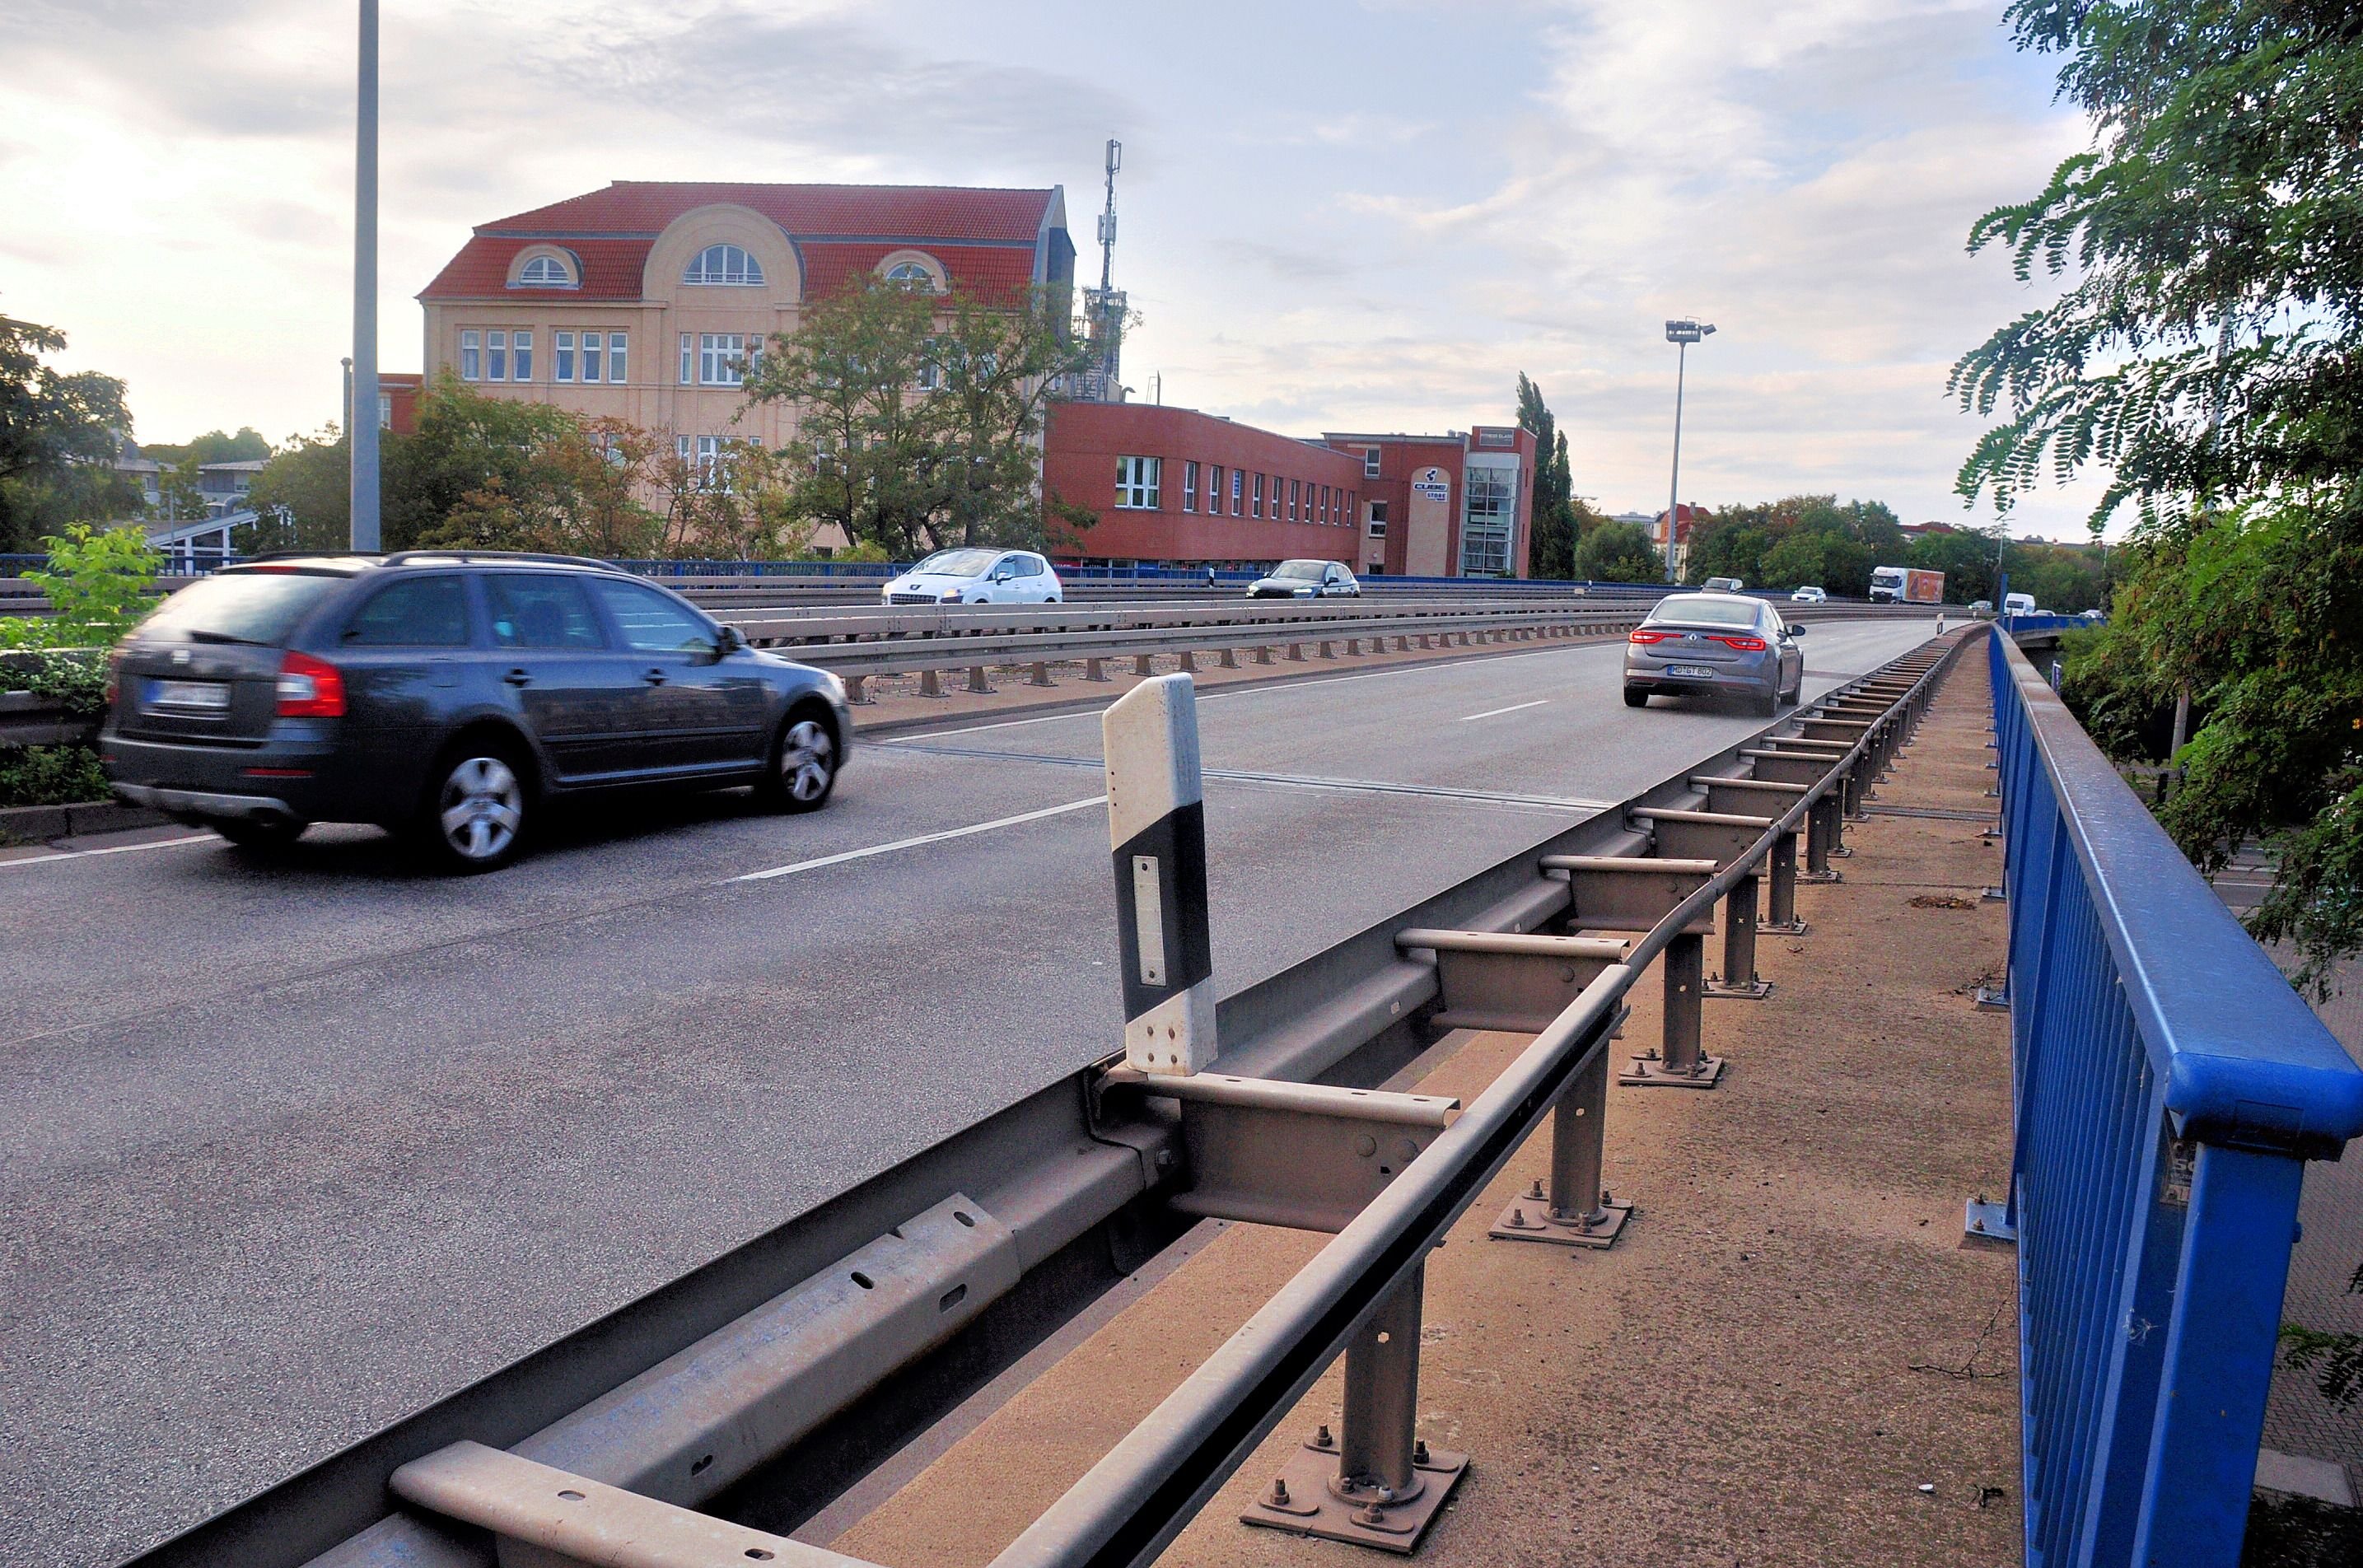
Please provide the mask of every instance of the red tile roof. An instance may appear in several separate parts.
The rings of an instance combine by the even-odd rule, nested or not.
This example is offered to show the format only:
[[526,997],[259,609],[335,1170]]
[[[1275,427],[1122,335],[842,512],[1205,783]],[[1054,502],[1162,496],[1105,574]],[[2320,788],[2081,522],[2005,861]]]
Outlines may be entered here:
[[938,241],[1033,242],[1054,193],[1048,190],[717,182],[617,182],[602,190],[477,226],[478,233],[552,235],[606,234],[653,237],[681,215],[700,206],[721,204],[742,204],[770,218],[794,237],[924,237]]
[[[807,296],[838,285],[852,272],[904,244],[942,259],[956,285],[986,295],[1022,289],[1031,277],[1033,245],[1056,193],[1051,190],[710,182],[616,182],[609,187],[479,226],[471,240],[421,293],[420,298],[638,299],[649,244],[673,220],[700,206],[729,203],[748,207],[776,222],[797,246],[805,266]],[[508,267],[519,250],[533,243],[553,243],[574,252],[582,260],[582,286],[578,290],[508,289]]]

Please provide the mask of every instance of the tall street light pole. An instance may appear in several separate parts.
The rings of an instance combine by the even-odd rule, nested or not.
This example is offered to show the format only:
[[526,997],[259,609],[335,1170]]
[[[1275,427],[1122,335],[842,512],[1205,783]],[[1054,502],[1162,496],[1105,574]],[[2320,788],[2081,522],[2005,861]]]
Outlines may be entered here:
[[1679,471],[1681,428],[1687,347],[1715,332],[1714,325],[1685,318],[1666,321],[1667,340],[1678,346],[1677,403],[1674,427],[1672,469],[1668,513],[1665,580],[1670,583],[1677,581],[1676,552],[1679,531]]
[[347,412],[350,458],[350,546],[356,552],[375,552],[381,548],[381,506],[377,348],[378,65],[379,0],[359,0],[359,66],[356,152],[352,379]]

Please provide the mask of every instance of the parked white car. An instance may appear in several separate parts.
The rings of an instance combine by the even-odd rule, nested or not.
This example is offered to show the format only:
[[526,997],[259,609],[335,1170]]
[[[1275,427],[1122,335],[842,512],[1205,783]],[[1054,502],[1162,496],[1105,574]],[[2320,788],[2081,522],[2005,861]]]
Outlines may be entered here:
[[1063,602],[1063,587],[1053,568],[1042,556],[1029,551],[961,547],[939,551],[922,560],[885,586],[881,598],[887,604]]
[[1790,596],[1791,602],[1799,603],[1820,604],[1827,602],[1828,595],[1824,589],[1815,585],[1803,585],[1793,590]]

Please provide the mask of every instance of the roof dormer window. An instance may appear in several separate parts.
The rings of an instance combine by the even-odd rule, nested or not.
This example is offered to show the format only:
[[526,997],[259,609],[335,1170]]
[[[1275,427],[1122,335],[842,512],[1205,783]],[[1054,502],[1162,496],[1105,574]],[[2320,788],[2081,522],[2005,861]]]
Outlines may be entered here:
[[563,258],[547,254],[535,256],[527,260],[518,274],[515,285],[518,287],[571,289],[577,286],[577,281],[571,269]]
[[765,278],[760,264],[745,248],[730,244],[716,244],[705,248],[693,258],[684,271],[682,282],[688,285],[765,286]]
[[904,260],[887,269],[883,274],[885,282],[916,292],[936,292],[938,286],[938,279],[924,263],[915,260]]

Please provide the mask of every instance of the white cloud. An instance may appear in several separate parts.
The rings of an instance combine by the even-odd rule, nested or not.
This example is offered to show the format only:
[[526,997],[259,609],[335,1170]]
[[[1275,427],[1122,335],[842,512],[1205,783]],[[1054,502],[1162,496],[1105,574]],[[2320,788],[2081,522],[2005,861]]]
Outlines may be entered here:
[[[1673,370],[1658,322],[1693,310],[1723,329],[1692,359],[1684,493],[1712,502],[1819,488],[1887,498],[1907,516],[1959,516],[1950,476],[1980,427],[1941,395],[1950,359],[2037,297],[1961,244],[1978,212],[2032,192],[2084,131],[2048,103],[2047,64],[2007,55],[1995,0],[1695,0],[1297,5],[1206,0],[1188,10],[1040,0],[1021,7],[912,0],[885,13],[845,0],[595,5],[574,0],[418,0],[385,19],[382,361],[417,364],[416,293],[478,222],[624,178],[838,179],[1066,185],[1086,273],[1102,137],[1126,138],[1118,276],[1146,316],[1126,364],[1134,386],[1281,429],[1447,427],[1506,418],[1520,370],[1541,382],[1571,435],[1582,489],[1619,510],[1661,496]],[[75,362],[127,376],[144,433],[169,440],[214,425],[311,429],[333,414],[349,324],[351,10],[299,0],[20,0],[1,9],[0,309],[65,327]],[[2087,496],[2040,497],[2022,516],[2072,532]]]

